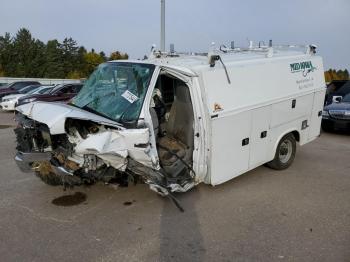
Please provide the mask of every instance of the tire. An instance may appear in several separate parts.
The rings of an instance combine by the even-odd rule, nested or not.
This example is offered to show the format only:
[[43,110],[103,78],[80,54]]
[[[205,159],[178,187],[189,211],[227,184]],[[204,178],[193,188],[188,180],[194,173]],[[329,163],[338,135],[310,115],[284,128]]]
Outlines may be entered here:
[[274,159],[268,163],[266,165],[271,168],[277,170],[283,170],[289,167],[293,162],[295,157],[296,151],[296,141],[294,135],[290,133],[290,134],[285,135],[279,142],[276,151]]
[[42,174],[39,172],[35,172],[36,176],[40,178],[45,184],[52,186],[61,186],[70,187],[79,186],[83,184],[82,180],[77,176],[61,176],[51,172],[47,174]]

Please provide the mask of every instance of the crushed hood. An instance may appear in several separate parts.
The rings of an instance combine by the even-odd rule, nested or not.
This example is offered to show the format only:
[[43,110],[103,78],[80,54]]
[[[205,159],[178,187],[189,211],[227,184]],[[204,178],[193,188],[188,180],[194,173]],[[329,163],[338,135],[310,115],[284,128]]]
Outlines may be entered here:
[[28,117],[36,121],[46,124],[49,128],[51,134],[61,134],[65,133],[65,122],[67,118],[86,120],[89,120],[97,123],[122,129],[121,125],[116,122],[109,119],[86,111],[79,108],[62,103],[44,102],[34,102],[17,107],[16,110]]

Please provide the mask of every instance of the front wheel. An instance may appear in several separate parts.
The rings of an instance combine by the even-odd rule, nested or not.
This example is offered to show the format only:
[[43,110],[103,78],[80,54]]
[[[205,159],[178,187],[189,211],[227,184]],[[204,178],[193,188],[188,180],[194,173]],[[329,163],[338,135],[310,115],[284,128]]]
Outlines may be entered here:
[[296,142],[295,138],[293,134],[286,134],[280,141],[277,147],[274,159],[268,163],[267,162],[267,166],[273,169],[278,170],[282,170],[287,168],[291,165],[294,160],[296,152]]

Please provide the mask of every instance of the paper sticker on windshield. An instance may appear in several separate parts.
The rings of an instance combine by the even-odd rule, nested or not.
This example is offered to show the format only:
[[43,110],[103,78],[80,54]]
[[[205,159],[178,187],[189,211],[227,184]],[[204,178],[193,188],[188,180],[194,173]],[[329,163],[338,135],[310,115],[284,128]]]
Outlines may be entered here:
[[131,103],[133,103],[138,100],[138,97],[132,93],[128,90],[126,90],[121,96],[123,97]]

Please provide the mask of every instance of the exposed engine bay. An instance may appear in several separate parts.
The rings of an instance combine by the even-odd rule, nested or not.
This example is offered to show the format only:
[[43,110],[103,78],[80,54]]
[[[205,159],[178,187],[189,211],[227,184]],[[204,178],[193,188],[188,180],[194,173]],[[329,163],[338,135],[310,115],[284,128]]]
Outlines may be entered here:
[[[180,81],[164,75],[159,77],[155,94],[149,110],[152,118],[152,126],[141,121],[133,128],[125,128],[92,113],[69,105],[54,103],[36,103],[24,106],[16,112],[16,121],[19,125],[15,130],[17,141],[17,149],[16,162],[23,172],[34,172],[39,178],[49,185],[60,185],[66,187],[71,187],[83,185],[91,185],[98,182],[118,184],[122,186],[143,182],[149,185],[151,189],[163,196],[171,196],[171,192],[185,192],[195,186],[195,174],[192,168],[193,138],[193,111],[188,87]],[[157,155],[152,154],[151,127],[156,143]],[[46,112],[48,108],[60,118],[55,117]]]

